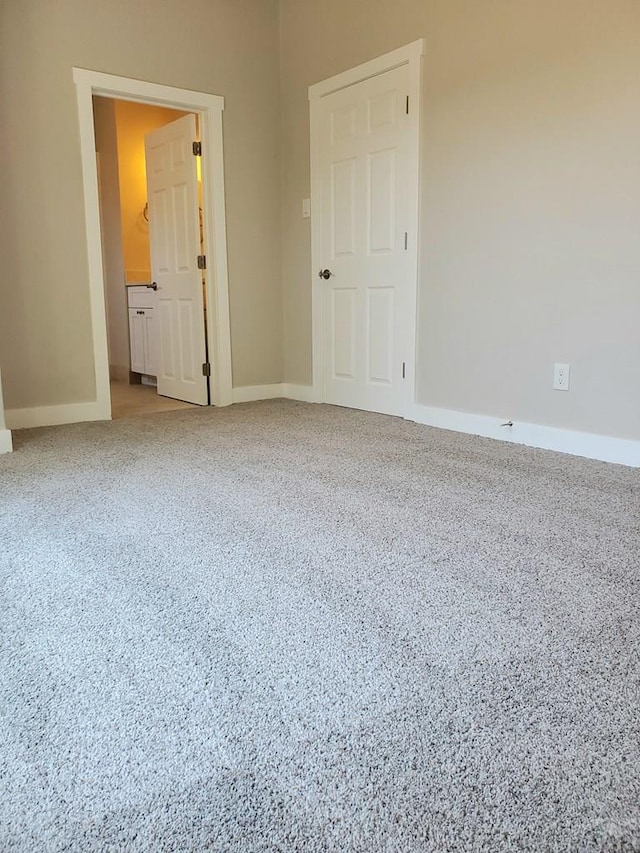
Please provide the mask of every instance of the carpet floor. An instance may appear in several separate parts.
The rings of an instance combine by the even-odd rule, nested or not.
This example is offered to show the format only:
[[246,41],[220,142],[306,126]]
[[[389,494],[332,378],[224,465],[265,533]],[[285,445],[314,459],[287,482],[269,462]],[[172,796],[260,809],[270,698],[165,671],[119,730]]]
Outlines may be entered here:
[[397,853],[463,851],[640,851],[640,471],[431,429],[385,416],[284,400],[213,410],[192,410],[119,421],[16,432],[16,453],[0,458],[0,851],[44,851],[237,851],[241,853]]

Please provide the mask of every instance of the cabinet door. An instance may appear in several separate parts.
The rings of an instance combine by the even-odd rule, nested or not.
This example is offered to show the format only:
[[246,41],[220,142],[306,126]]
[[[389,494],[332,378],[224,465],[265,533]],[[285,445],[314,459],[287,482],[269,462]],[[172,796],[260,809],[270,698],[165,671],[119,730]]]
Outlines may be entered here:
[[145,339],[146,335],[145,314],[145,310],[129,308],[129,317],[130,348],[131,364],[131,371],[138,373],[145,373]]
[[145,355],[144,359],[145,367],[144,373],[151,376],[157,376],[157,339],[154,315],[154,309],[145,309],[144,320],[145,332],[144,339]]

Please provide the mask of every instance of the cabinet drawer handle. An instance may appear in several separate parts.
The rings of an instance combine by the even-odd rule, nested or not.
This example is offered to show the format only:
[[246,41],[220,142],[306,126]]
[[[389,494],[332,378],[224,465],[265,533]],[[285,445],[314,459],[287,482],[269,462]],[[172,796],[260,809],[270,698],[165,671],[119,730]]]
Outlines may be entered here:
[[145,313],[145,311],[143,310],[137,310],[137,314],[140,315],[144,315]]

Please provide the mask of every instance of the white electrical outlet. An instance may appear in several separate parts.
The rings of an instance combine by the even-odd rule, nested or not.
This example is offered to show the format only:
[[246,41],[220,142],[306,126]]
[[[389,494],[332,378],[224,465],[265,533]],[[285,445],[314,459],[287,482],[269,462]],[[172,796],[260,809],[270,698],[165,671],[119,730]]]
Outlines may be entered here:
[[556,363],[554,366],[554,372],[553,389],[556,390],[568,391],[570,387],[570,364]]

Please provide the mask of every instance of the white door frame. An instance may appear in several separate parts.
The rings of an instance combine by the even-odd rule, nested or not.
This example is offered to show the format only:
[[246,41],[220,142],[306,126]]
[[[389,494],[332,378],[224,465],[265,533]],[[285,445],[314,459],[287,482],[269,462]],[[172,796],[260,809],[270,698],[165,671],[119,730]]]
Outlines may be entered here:
[[98,95],[116,99],[161,106],[198,114],[202,147],[201,159],[204,203],[204,251],[209,261],[206,278],[207,306],[207,331],[211,372],[211,404],[219,407],[232,403],[232,385],[224,174],[222,120],[224,97],[73,67],[73,77],[76,87],[80,132],[90,296],[96,387],[96,419],[111,419],[111,406],[99,207],[92,97]]
[[320,106],[322,98],[335,92],[404,65],[409,66],[410,139],[408,148],[410,183],[410,196],[408,200],[408,259],[412,272],[410,303],[413,307],[413,328],[408,330],[406,376],[411,391],[404,414],[408,415],[415,400],[417,295],[418,291],[419,188],[422,57],[424,53],[424,39],[419,39],[405,46],[313,85],[308,90],[310,105],[311,241],[312,335],[312,361],[313,365],[312,384],[313,402],[323,402],[322,301],[322,290],[318,272],[326,263],[322,254],[319,151],[320,127]]

